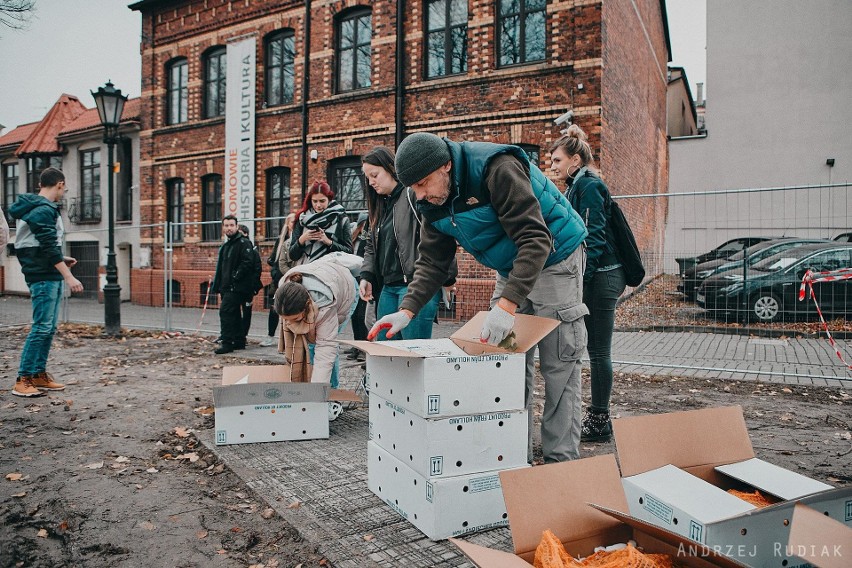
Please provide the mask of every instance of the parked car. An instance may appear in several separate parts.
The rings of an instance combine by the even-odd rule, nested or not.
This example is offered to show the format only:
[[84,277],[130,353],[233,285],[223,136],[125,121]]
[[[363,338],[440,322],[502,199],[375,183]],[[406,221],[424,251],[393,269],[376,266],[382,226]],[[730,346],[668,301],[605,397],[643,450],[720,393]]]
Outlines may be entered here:
[[832,240],[839,242],[852,242],[852,232],[845,232],[839,234],[835,236]]
[[743,265],[743,259],[747,257],[750,266],[772,255],[792,247],[810,243],[831,242],[821,239],[805,239],[791,237],[787,238],[777,238],[760,242],[750,246],[744,251],[739,252],[726,259],[719,259],[705,262],[686,270],[683,274],[681,283],[678,289],[689,299],[693,299],[696,291],[703,280],[715,274],[729,270],[733,270]]
[[689,268],[701,263],[722,258],[727,258],[747,247],[762,241],[768,240],[777,237],[742,237],[726,241],[717,247],[703,254],[693,257],[683,257],[674,259],[678,264],[679,269],[678,274],[683,275],[684,271]]
[[[841,243],[828,241],[827,243],[807,244],[789,249],[766,258],[749,268],[745,280],[741,272],[735,270],[717,274],[706,279],[697,291],[696,300],[699,306],[716,315],[732,315],[738,319],[744,318],[750,321],[775,322],[786,316],[816,314],[814,302],[809,298],[799,303],[798,294],[803,276],[808,269],[815,271],[829,271],[852,267],[852,243]],[[844,316],[852,315],[852,280],[840,280],[831,282],[815,283],[814,290],[818,304],[823,313]]]

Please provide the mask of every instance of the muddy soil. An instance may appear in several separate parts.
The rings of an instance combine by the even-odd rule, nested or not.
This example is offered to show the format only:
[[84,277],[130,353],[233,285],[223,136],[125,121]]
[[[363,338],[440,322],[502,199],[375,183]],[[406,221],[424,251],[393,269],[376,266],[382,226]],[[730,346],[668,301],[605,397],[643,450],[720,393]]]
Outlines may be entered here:
[[[26,329],[6,329],[0,339],[0,566],[98,567],[103,566],[233,567],[237,566],[310,568],[331,565],[318,551],[319,543],[306,541],[197,440],[196,433],[213,428],[212,387],[220,380],[222,364],[240,364],[239,357],[213,357],[211,343],[205,339],[134,333],[120,340],[100,338],[98,328],[65,324],[56,338],[49,368],[68,389],[37,399],[21,399],[10,394]],[[852,482],[849,465],[852,448],[852,398],[845,390],[730,381],[617,374],[613,396],[613,412],[617,417],[727,405],[742,405],[757,456],[838,486]],[[582,444],[582,456],[614,452],[614,444]]]

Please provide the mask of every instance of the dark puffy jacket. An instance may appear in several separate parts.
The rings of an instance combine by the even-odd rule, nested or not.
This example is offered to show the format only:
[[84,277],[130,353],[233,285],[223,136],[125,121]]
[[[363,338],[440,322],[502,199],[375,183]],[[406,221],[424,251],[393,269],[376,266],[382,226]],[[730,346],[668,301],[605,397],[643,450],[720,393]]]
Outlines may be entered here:
[[[412,280],[417,259],[420,240],[421,219],[416,209],[416,197],[411,189],[399,185],[388,198],[387,202],[392,208],[392,215],[391,224],[396,245],[396,261],[401,268],[405,284]],[[361,276],[375,286],[382,284],[386,277],[382,269],[387,265],[387,260],[378,258],[378,238],[386,239],[375,229],[371,227],[366,240]],[[443,285],[448,286],[454,283],[458,272],[455,258],[450,268],[449,279]],[[383,245],[382,250],[391,248]]]
[[18,221],[16,235],[16,253],[27,283],[43,281],[61,281],[64,277],[54,266],[63,260],[61,245],[62,234],[64,231],[58,205],[42,196],[34,194],[21,194],[9,210],[10,215]]
[[229,238],[220,248],[216,272],[212,289],[213,293],[236,293],[246,297],[252,296],[256,293],[255,284],[255,251],[250,240],[238,232],[234,236]]
[[621,264],[615,253],[615,249],[607,230],[610,214],[605,206],[609,192],[608,188],[599,177],[583,167],[577,174],[569,188],[567,197],[572,206],[579,214],[583,220],[589,233],[585,241],[587,256],[584,279],[587,283],[598,269],[608,268]]

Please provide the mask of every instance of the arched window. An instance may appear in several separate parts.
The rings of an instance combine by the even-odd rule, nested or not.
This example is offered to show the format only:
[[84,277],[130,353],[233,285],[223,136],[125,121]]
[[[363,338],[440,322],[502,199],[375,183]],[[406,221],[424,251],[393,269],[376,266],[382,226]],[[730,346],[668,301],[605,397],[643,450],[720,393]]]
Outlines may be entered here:
[[222,184],[222,176],[217,174],[210,174],[202,178],[202,193],[201,198],[202,212],[202,222],[217,222],[202,225],[202,241],[219,241],[221,238],[221,224],[223,207],[222,202],[223,195]]
[[[167,221],[171,223],[184,223],[184,203],[185,187],[184,180],[180,178],[175,178],[167,181]],[[171,242],[183,242],[184,228],[182,224],[171,226]]]
[[265,98],[267,106],[272,106],[292,103],[294,99],[294,69],[295,51],[294,34],[293,30],[288,29],[272,33],[265,39]]
[[217,47],[208,51],[204,57],[204,118],[210,118],[224,115],[225,111],[226,91],[226,47]]
[[[267,170],[266,175],[266,217],[286,217],[290,211],[290,169],[285,167],[278,167]],[[267,239],[278,238],[283,219],[269,219],[266,224],[266,230],[265,234]]]
[[208,307],[217,306],[218,304],[218,295],[210,292],[211,284],[208,280],[200,284],[200,293],[199,304],[203,307],[206,303]]
[[186,58],[182,58],[173,61],[167,65],[167,73],[166,83],[167,87],[166,110],[166,123],[170,125],[188,121],[188,64]]
[[498,65],[504,66],[527,63],[544,60],[545,52],[546,0],[499,0],[498,12],[497,33]]
[[339,14],[336,27],[336,42],[337,92],[344,92],[371,87],[371,38],[372,34],[371,9],[363,7],[358,7]]
[[430,78],[463,73],[467,72],[467,40],[468,0],[427,0],[425,30],[426,44],[426,77]]

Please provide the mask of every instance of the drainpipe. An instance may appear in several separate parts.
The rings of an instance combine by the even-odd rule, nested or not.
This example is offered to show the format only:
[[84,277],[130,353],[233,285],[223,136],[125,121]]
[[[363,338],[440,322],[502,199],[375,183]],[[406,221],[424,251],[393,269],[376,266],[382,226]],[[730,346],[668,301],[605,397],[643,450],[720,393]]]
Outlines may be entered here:
[[396,64],[395,115],[395,146],[398,148],[404,137],[404,89],[405,39],[404,28],[405,0],[398,0],[396,14]]
[[308,154],[307,141],[309,125],[308,108],[310,77],[310,56],[311,34],[311,0],[305,0],[304,48],[303,90],[302,95],[302,151],[301,155],[302,169],[302,197],[307,193],[308,183]]

